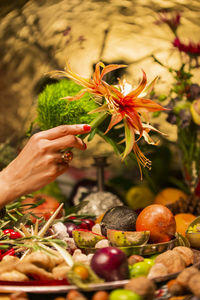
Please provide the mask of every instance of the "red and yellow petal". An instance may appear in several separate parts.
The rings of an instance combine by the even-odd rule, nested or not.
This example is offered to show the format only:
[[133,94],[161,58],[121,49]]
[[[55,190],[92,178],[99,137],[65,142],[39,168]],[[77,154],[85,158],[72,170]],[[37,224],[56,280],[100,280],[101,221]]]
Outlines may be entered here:
[[134,99],[133,107],[138,111],[141,109],[142,109],[149,112],[162,111],[168,110],[162,106],[161,105],[156,103],[155,101],[148,99],[140,98],[136,98],[138,99]]
[[120,122],[121,122],[123,118],[121,114],[113,114],[111,118],[111,120],[105,133],[104,134],[108,133],[112,128],[114,126]]
[[143,77],[141,82],[137,88],[125,96],[125,101],[126,99],[128,100],[134,98],[136,98],[144,89],[147,83],[147,79],[146,74],[142,69],[143,75]]

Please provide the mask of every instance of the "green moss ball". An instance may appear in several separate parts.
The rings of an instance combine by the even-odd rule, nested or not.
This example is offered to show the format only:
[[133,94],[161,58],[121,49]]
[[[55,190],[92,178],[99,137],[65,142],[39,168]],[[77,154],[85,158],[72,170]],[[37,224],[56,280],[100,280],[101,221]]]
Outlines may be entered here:
[[66,79],[62,79],[57,83],[46,86],[44,90],[40,93],[38,97],[37,108],[37,124],[42,130],[46,130],[63,124],[86,124],[90,123],[97,115],[97,113],[89,115],[88,113],[98,107],[98,106],[94,101],[89,93],[86,93],[81,99],[72,101],[67,100],[62,98],[68,96],[74,96],[83,88],[78,85],[72,81]]

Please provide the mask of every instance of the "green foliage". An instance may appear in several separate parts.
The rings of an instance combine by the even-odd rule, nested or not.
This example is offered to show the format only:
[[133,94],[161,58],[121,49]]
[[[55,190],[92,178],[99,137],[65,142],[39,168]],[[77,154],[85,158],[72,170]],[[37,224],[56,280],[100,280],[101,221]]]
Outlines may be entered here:
[[98,107],[98,106],[87,92],[80,100],[70,101],[62,98],[68,96],[73,96],[77,94],[82,88],[75,83],[69,80],[63,79],[57,83],[49,85],[47,85],[43,92],[39,94],[38,99],[38,105],[37,110],[38,114],[37,118],[37,122],[39,126],[42,130],[46,130],[63,124],[81,124],[90,123],[97,115],[97,113],[89,115],[87,113]]

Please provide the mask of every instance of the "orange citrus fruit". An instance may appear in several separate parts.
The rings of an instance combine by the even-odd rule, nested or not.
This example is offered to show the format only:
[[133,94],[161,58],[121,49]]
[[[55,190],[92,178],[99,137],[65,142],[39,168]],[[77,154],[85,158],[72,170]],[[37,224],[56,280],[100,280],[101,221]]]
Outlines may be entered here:
[[185,193],[181,190],[176,188],[170,188],[170,187],[162,190],[157,194],[154,200],[154,204],[159,204],[166,205],[177,202],[178,201],[182,198],[185,199],[187,198],[187,194]]
[[152,204],[155,196],[149,188],[143,184],[139,185],[137,185],[132,187],[127,191],[126,196],[126,202],[130,208],[131,207],[134,210],[141,209],[139,208],[144,208],[147,206]]
[[193,214],[187,213],[180,213],[175,215],[176,225],[176,231],[184,236],[185,236],[185,232],[192,221],[196,218]]

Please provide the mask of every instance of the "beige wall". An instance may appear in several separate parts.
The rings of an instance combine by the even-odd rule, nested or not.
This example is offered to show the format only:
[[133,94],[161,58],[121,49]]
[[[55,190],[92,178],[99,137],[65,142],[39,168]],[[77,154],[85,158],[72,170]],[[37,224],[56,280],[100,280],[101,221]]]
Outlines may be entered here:
[[[92,65],[100,60],[110,63],[114,62],[123,61],[128,64],[127,76],[130,81],[137,84],[141,76],[140,67],[146,71],[149,81],[159,74],[160,80],[157,89],[161,90],[170,84],[171,78],[165,69],[154,63],[150,57],[153,53],[167,65],[179,64],[179,59],[171,44],[173,37],[166,24],[157,26],[155,22],[158,11],[162,8],[167,8],[173,10],[182,10],[182,24],[180,32],[185,41],[192,40],[196,42],[200,40],[199,30],[200,24],[200,2],[196,0],[167,0],[163,1],[155,0],[112,0],[108,1],[92,0],[73,0],[41,1],[17,1],[9,8],[7,1],[2,1],[1,5],[0,40],[0,54],[1,58],[0,69],[0,142],[13,135],[21,135],[28,127],[35,116],[36,96],[33,89],[45,72],[56,68],[63,69],[67,58],[75,71],[85,76],[90,76],[92,69]],[[173,141],[176,137],[173,127],[168,126],[168,133]],[[196,78],[200,75],[196,71]],[[71,31],[66,30],[70,27]]]

